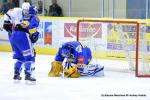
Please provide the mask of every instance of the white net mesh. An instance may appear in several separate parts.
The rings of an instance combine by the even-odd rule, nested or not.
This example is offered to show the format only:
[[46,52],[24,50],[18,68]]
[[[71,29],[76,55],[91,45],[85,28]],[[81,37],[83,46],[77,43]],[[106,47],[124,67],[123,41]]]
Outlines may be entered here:
[[[140,24],[137,22],[127,21],[121,22],[123,21],[93,21],[89,21],[83,20],[85,21],[80,21],[78,25],[77,24],[78,29],[79,29],[77,33],[78,35],[77,37],[79,42],[81,42],[81,44],[85,45],[91,48],[93,56],[93,62],[96,63],[100,63],[104,58],[106,62],[111,63],[104,65],[106,70],[118,71],[125,72],[131,72],[135,70],[137,71],[137,75],[150,75],[149,59],[148,58],[149,54],[148,47],[149,43],[146,34],[147,36],[147,28],[146,24]],[[138,32],[139,32],[139,40],[137,54],[136,53],[136,41]],[[122,60],[123,63],[119,65],[118,64],[114,65],[115,64],[111,62],[115,62],[114,59],[117,60]],[[137,24],[141,25],[138,31],[138,25]],[[138,68],[135,67],[137,66]]]
[[150,42],[149,37],[150,39],[149,34],[149,25],[145,23],[146,24],[141,23],[143,24],[140,24],[139,39],[139,50],[138,55],[139,53],[139,59],[138,57],[139,61],[138,60],[139,64],[138,67],[137,71],[138,69],[138,74],[144,76],[148,75],[149,77],[150,73],[150,65],[149,64],[150,62],[149,53],[150,55],[149,51],[150,53],[149,46],[150,48],[149,40]]

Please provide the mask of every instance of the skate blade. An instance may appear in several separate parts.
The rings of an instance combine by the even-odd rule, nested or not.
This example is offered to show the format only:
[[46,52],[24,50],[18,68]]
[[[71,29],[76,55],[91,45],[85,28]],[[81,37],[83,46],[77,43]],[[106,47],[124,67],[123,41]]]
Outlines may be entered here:
[[31,81],[27,80],[26,79],[25,84],[30,85],[36,85],[36,81]]
[[16,84],[19,84],[21,80],[14,80],[15,85]]

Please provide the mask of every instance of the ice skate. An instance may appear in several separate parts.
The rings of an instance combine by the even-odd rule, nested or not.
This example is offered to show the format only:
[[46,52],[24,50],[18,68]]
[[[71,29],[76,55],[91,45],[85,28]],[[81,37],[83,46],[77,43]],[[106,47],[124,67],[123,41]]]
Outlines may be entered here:
[[14,79],[14,83],[20,83],[21,78],[22,79],[19,74],[15,74],[13,78]]
[[32,76],[27,74],[25,77],[26,84],[31,84],[32,85],[36,84],[36,79],[32,77],[30,77]]

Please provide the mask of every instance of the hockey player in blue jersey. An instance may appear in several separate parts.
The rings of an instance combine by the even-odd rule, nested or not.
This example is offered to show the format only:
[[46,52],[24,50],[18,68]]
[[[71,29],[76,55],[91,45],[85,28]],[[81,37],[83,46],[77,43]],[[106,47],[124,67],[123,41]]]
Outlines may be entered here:
[[[71,42],[67,42],[62,45],[62,47],[60,47],[58,52],[55,58],[55,62],[54,60],[51,64],[52,67],[49,73],[48,74],[49,77],[57,77],[59,76],[64,72],[65,77],[77,78],[81,76],[95,76],[93,75],[99,76],[103,76],[104,74],[103,70],[104,68],[104,67],[97,64],[98,65],[95,65],[89,64],[92,58],[92,54],[90,48],[86,47],[83,47],[80,42],[73,41]],[[65,61],[64,68],[63,65],[63,61]],[[66,57],[66,61],[65,59]]]
[[[35,57],[35,53],[33,45],[38,39],[39,32],[38,34],[37,29],[39,23],[39,19],[36,16],[37,11],[36,11],[35,7],[31,6],[31,5],[27,3],[22,5],[23,6],[21,10],[21,8],[15,8],[11,10],[8,11],[4,16],[4,24],[3,26],[5,30],[9,33],[9,39],[12,47],[13,53],[14,51],[13,58],[17,60],[16,61],[14,67],[14,75],[13,79],[16,80],[21,80],[21,78],[20,74],[22,69],[22,65],[26,66],[25,67],[25,80],[31,81],[34,82],[37,80],[31,76],[34,68]],[[26,9],[23,9],[24,8]]]

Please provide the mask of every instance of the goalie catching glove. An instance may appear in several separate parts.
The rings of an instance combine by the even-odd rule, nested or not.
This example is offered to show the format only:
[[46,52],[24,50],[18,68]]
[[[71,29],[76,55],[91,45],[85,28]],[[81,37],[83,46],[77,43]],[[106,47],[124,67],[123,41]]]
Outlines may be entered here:
[[70,78],[76,78],[80,77],[80,73],[78,71],[77,66],[79,65],[74,65],[73,67],[69,69],[64,71],[64,73],[65,77]]
[[61,74],[63,70],[62,62],[53,61],[51,64],[52,67],[49,73],[48,74],[49,77],[59,77]]

